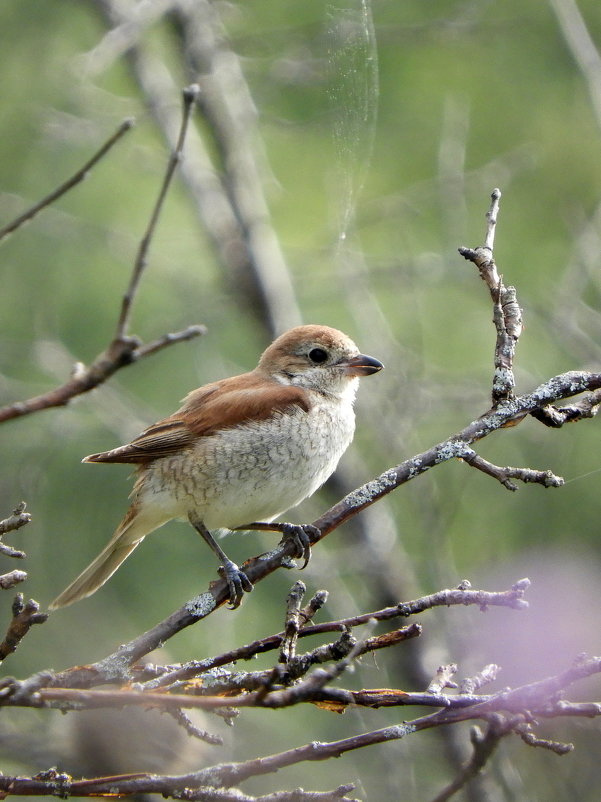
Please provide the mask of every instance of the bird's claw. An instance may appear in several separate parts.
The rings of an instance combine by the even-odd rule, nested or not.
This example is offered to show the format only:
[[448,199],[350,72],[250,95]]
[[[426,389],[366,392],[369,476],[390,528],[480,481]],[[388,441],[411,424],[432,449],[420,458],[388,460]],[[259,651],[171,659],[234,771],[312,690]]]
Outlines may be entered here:
[[224,578],[228,586],[228,597],[230,609],[235,609],[239,607],[245,592],[251,592],[254,586],[243,571],[231,560],[227,560],[218,570],[219,574]]
[[311,557],[311,537],[316,538],[320,533],[319,529],[311,524],[306,524],[300,525],[288,523],[282,524],[282,543],[288,540],[293,542],[295,550],[294,549],[293,557],[304,560],[301,570],[307,566]]

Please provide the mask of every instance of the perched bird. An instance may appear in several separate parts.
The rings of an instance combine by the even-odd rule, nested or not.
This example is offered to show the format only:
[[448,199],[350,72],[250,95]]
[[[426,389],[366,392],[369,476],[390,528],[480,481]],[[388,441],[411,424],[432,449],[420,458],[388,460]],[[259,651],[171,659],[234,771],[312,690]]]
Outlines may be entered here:
[[[133,463],[138,465],[131,506],[106,547],[82,574],[49,606],[52,610],[89,596],[104,584],[145,536],[172,519],[187,518],[222,562],[221,572],[228,582],[230,606],[238,607],[244,592],[253,589],[246,575],[229,559],[209,531],[220,528],[243,529],[258,521],[270,522],[311,495],[330,477],[353,437],[355,422],[353,407],[359,377],[376,373],[384,367],[377,359],[361,354],[352,340],[340,331],[326,326],[306,325],[291,329],[276,339],[263,353],[255,370],[206,385],[189,393],[178,412],[153,425],[127,445],[83,458],[83,462]],[[281,532],[295,541],[295,557],[310,557],[310,525],[277,524]]]

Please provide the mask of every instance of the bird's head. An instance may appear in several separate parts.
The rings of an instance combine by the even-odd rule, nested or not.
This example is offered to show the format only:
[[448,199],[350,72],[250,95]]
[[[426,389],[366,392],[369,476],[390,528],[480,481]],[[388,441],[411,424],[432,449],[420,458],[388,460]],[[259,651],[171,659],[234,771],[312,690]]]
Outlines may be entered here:
[[282,384],[293,385],[328,394],[340,396],[355,395],[359,377],[373,374],[381,370],[384,366],[376,359],[361,353],[353,341],[341,331],[330,327],[317,325],[304,325],[289,330],[276,339],[266,350],[261,357],[257,370]]

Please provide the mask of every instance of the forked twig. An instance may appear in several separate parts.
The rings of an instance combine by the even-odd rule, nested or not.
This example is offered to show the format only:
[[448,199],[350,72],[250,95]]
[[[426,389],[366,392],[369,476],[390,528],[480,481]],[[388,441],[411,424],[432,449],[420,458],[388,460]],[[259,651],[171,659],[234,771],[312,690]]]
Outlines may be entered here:
[[[137,338],[127,334],[132,307],[147,260],[148,252],[176,166],[180,161],[193,107],[199,92],[198,85],[192,85],[183,90],[184,108],[180,130],[176,146],[169,160],[161,188],[147,228],[140,244],[127,291],[123,298],[115,336],[106,349],[97,356],[88,367],[80,363],[75,366],[71,378],[62,385],[38,396],[15,402],[0,408],[0,423],[45,409],[65,405],[78,395],[88,392],[103,383],[119,369],[166,347],[205,334],[205,326],[193,325],[179,332],[169,333],[148,344],[144,344]],[[132,125],[132,121],[126,121],[97,154],[68,181],[35,206],[32,215],[31,210],[23,215],[24,222],[84,178],[89,170]],[[13,222],[11,231],[16,227]]]

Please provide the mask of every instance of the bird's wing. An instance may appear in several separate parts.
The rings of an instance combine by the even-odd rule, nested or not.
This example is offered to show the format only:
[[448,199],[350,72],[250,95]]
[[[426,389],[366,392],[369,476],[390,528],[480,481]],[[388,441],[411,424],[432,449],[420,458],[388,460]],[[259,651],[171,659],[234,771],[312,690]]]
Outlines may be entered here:
[[90,455],[84,458],[83,462],[130,463],[144,463],[157,458],[172,455],[189,446],[194,441],[194,435],[185,425],[182,421],[167,419],[148,428],[130,443],[105,452]]
[[239,424],[265,420],[278,413],[289,411],[294,407],[309,411],[310,404],[307,394],[302,388],[268,382],[250,373],[204,386],[194,391],[187,396],[181,409],[173,415],[149,427],[130,443],[111,450],[86,457],[83,462],[142,463],[176,454],[190,446],[200,437],[210,436],[224,428],[230,428]]

